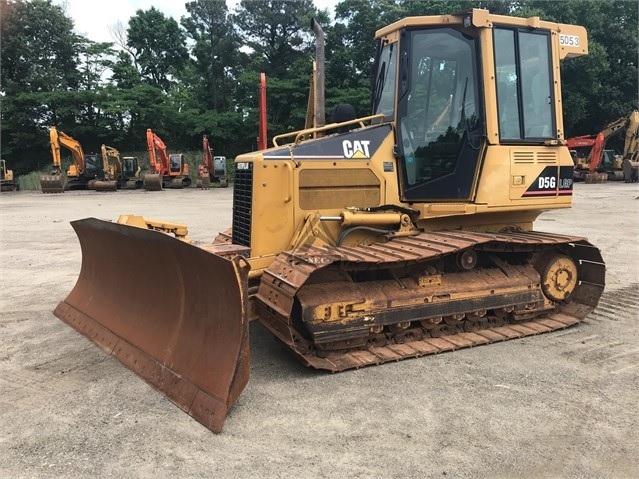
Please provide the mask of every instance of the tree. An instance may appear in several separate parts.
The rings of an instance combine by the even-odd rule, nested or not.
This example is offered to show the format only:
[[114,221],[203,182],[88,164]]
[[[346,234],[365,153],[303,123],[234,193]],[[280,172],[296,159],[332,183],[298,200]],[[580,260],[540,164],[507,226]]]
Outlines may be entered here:
[[313,5],[312,0],[242,0],[234,20],[245,41],[245,46],[251,49],[252,69],[256,71],[263,71],[272,77],[285,78],[289,76],[289,67],[295,60],[308,55],[312,40],[312,36],[309,30],[310,19],[318,13]]
[[[243,111],[252,111],[258,102],[247,102],[247,97],[242,95],[243,91],[256,91],[258,74],[262,72],[267,74],[269,86],[268,115],[269,128],[274,132],[281,133],[303,128],[311,75],[315,39],[310,29],[310,18],[315,18],[321,23],[327,24],[328,18],[325,12],[317,11],[310,0],[243,0],[240,4],[237,13],[233,17],[249,51],[250,62],[245,73],[240,78],[237,102],[238,108]],[[251,83],[244,83],[249,77]]]
[[240,40],[232,25],[230,16],[227,9],[225,0],[198,0],[185,4],[189,16],[182,19],[182,23],[188,35],[194,42],[192,49],[192,54],[195,58],[193,63],[195,70],[199,76],[195,94],[199,105],[204,109],[212,109],[218,112],[232,110],[236,78],[244,56],[240,51]]
[[2,122],[1,146],[3,157],[11,159],[17,174],[44,166],[48,145],[47,128],[54,122],[74,122],[77,106],[70,106],[76,99],[71,93],[78,88],[81,80],[78,68],[78,52],[81,39],[73,33],[73,23],[59,6],[53,5],[50,0],[17,1],[0,0],[2,40],[0,47],[2,66],[0,73],[2,100],[1,118]]
[[[167,17],[152,6],[148,11],[138,10],[134,16],[130,18],[127,33],[127,42],[125,50],[131,57],[132,62],[138,71],[142,80],[147,83],[168,92],[171,85],[176,82],[180,72],[188,60],[188,51],[186,47],[185,33],[174,19]],[[125,71],[130,63],[121,58]]]

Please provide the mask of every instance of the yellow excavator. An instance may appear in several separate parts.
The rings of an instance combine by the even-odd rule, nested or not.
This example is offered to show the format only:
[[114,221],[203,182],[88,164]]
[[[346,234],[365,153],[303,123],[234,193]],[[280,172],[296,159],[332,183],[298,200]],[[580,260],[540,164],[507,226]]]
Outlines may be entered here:
[[143,180],[137,157],[121,157],[119,150],[113,147],[102,144],[101,149],[105,178],[94,183],[95,189],[101,191],[115,191],[118,189],[137,189],[141,188],[143,184]]
[[3,158],[0,162],[0,191],[19,191],[19,183],[15,182],[13,170],[8,170],[6,166],[6,162]]
[[[96,180],[105,178],[102,160],[97,154],[85,155],[80,142],[53,126],[49,128],[51,150],[53,159],[53,168],[50,174],[40,176],[40,185],[43,193],[62,193],[66,190],[92,189]],[[60,147],[66,147],[72,154],[72,163],[66,173],[66,179],[62,172],[61,154]]]
[[[82,268],[76,285],[54,314],[112,354],[203,425],[219,433],[228,411],[250,378],[249,321],[258,318],[304,365],[335,372],[548,332],[577,324],[597,306],[605,284],[605,265],[599,250],[582,237],[534,231],[533,222],[543,211],[571,207],[573,161],[564,140],[559,60],[588,54],[585,28],[528,18],[495,15],[479,8],[455,14],[404,18],[376,32],[377,49],[372,76],[372,115],[352,119],[352,108],[341,108],[334,123],[321,125],[322,113],[314,127],[275,138],[271,148],[240,155],[235,162],[232,228],[207,245],[189,244],[148,228],[89,218],[72,222],[82,247]],[[157,283],[176,286],[157,295]]]
[[635,110],[629,116],[627,122],[624,149],[621,159],[621,165],[624,181],[628,183],[632,182],[633,183],[638,182],[639,178],[639,111]]

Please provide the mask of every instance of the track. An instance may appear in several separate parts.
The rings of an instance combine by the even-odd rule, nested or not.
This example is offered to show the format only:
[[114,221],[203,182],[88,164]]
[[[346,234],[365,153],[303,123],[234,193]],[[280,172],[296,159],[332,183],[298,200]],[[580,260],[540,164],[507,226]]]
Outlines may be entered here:
[[[263,323],[304,363],[315,368],[338,371],[549,332],[576,324],[595,308],[604,288],[605,267],[598,249],[581,238],[534,232],[521,232],[493,234],[470,232],[428,232],[414,237],[393,239],[387,243],[355,247],[322,248],[310,247],[300,251],[282,253],[263,275],[256,299]],[[549,279],[573,275],[573,285],[565,299],[561,294],[561,281],[548,288]],[[575,268],[574,275],[561,269],[558,273],[545,265],[546,257],[555,266],[565,260]],[[555,258],[564,258],[555,264]]]

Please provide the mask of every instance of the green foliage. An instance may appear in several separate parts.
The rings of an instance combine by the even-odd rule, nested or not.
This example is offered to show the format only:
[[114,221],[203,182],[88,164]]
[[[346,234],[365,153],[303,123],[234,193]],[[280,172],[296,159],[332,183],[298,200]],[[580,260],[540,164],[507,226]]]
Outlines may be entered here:
[[18,184],[21,191],[37,191],[41,189],[40,184],[40,177],[43,172],[35,171],[17,177],[16,182]]
[[152,6],[148,11],[139,10],[129,21],[127,50],[139,72],[141,80],[166,92],[175,81],[188,59],[185,34],[174,19],[166,16]]
[[268,137],[304,128],[312,64],[315,53],[315,38],[310,28],[310,18],[315,18],[326,33],[326,109],[328,122],[335,105],[350,102],[360,117],[370,114],[370,71],[374,49],[373,38],[376,30],[406,16],[454,13],[471,8],[487,8],[493,13],[516,15],[585,26],[589,36],[589,55],[562,62],[562,100],[566,136],[595,133],[608,123],[638,108],[638,17],[636,2],[608,0],[525,1],[403,0],[344,0],[336,6],[334,22],[310,0],[242,0],[233,12],[228,11],[225,0],[191,0],[185,3],[187,14],[178,22],[154,8],[136,11],[117,37],[117,45],[93,42],[73,32],[73,21],[51,0],[0,0],[1,55],[0,84],[0,148],[18,177],[32,170],[50,169],[48,126],[55,125],[78,140],[86,151],[97,151],[102,142],[123,151],[137,152],[143,165],[147,159],[145,131],[150,127],[162,137],[171,151],[198,152],[188,159],[196,173],[201,155],[198,151],[204,133],[209,137],[215,154],[231,158],[256,149],[260,71],[268,75]]

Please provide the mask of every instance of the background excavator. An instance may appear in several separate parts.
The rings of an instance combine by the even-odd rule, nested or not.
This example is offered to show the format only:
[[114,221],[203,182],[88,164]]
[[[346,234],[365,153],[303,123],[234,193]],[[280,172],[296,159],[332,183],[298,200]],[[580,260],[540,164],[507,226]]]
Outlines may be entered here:
[[[104,180],[104,172],[102,160],[97,154],[84,154],[81,144],[72,137],[52,126],[49,131],[50,135],[50,142],[53,160],[53,168],[50,175],[41,175],[40,180],[40,185],[43,193],[62,193],[66,190],[92,189],[96,179]],[[72,162],[66,173],[66,177],[62,174],[61,153],[60,149],[61,145],[71,152]]]
[[166,146],[162,139],[150,129],[147,129],[147,145],[149,154],[150,172],[146,173],[143,180],[144,188],[149,191],[161,190],[164,188],[182,188],[189,187],[191,183],[189,175],[189,168],[182,153],[168,154]]
[[7,170],[7,162],[4,160],[0,160],[0,191],[16,191],[20,190],[20,186],[13,177],[13,170]]
[[[630,182],[637,181],[637,162],[639,154],[639,111],[635,110],[630,114],[606,125],[597,135],[586,135],[568,139],[567,146],[579,152],[585,147],[591,147],[587,156],[577,155],[574,178],[576,181],[583,180],[587,183],[599,183],[609,181],[621,181]],[[626,132],[623,152],[620,156],[615,154],[614,150],[606,150],[605,147],[608,140],[624,131]]]
[[0,162],[0,191],[15,191],[19,190],[19,185],[14,179],[14,175],[12,170],[8,170],[6,166],[6,160],[2,159]]
[[638,182],[639,178],[639,111],[633,111],[629,116],[627,122],[624,149],[621,160],[623,175],[624,182]]
[[[75,286],[54,314],[115,356],[202,424],[217,433],[249,377],[249,319],[258,319],[298,360],[311,367],[335,372],[562,329],[578,323],[595,308],[604,289],[605,266],[599,250],[582,237],[534,231],[533,222],[545,210],[571,207],[573,162],[564,140],[559,60],[588,54],[587,37],[584,27],[491,14],[477,8],[456,14],[404,18],[376,32],[377,50],[372,73],[372,116],[351,119],[343,107],[339,122],[323,126],[323,58],[322,29],[315,23],[318,74],[314,127],[274,138],[272,147],[236,157],[232,228],[208,245],[190,245],[149,229],[89,218],[72,222],[82,247],[82,268]],[[180,285],[157,297],[157,284]]]
[[105,180],[100,182],[96,186],[96,190],[98,185],[105,190],[130,189],[138,189],[142,187],[143,181],[137,157],[121,157],[119,150],[113,147],[102,144],[101,150],[105,175]]
[[207,135],[203,135],[203,155],[202,162],[199,167],[198,176],[196,187],[209,190],[211,182],[219,183],[220,187],[228,187],[228,179],[226,163],[226,158],[223,156],[213,156]]

